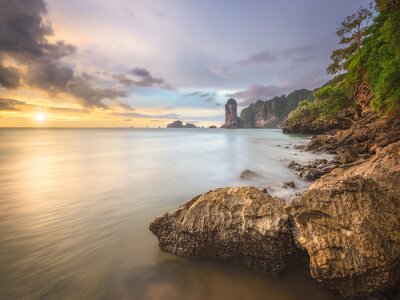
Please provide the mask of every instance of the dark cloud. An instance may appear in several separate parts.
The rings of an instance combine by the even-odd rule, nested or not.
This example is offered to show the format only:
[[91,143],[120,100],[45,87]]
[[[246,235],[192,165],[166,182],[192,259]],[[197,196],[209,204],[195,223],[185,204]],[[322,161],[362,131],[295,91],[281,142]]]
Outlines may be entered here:
[[0,57],[9,56],[28,68],[26,74],[22,77],[15,68],[6,68],[0,62],[0,85],[5,88],[16,88],[21,83],[21,79],[30,86],[42,89],[52,94],[60,92],[68,93],[80,99],[85,107],[96,107],[107,108],[102,99],[114,99],[127,96],[127,91],[95,87],[91,82],[88,74],[77,76],[72,68],[63,64],[60,59],[76,52],[76,47],[63,41],[51,43],[45,38],[53,33],[52,27],[44,21],[43,17],[47,12],[46,6],[43,0],[0,0]]
[[113,75],[113,78],[118,81],[122,85],[126,86],[141,87],[158,87],[163,89],[167,89],[169,90],[174,89],[173,86],[166,82],[163,78],[153,77],[151,73],[147,69],[143,68],[134,68],[126,74],[117,74]]
[[235,98],[239,100],[239,104],[242,106],[248,105],[258,100],[265,100],[271,98],[275,96],[280,95],[287,91],[287,87],[281,87],[273,85],[254,84],[250,86],[245,90],[230,94],[228,94],[225,96]]
[[210,67],[209,65],[209,70],[216,75],[223,78],[232,78],[234,77],[234,73],[230,70],[227,68],[223,66],[215,65],[211,65]]
[[278,60],[278,58],[275,54],[268,50],[264,50],[254,54],[243,60],[240,60],[239,63],[245,65],[259,64],[262,63],[274,62]]
[[19,77],[20,76],[18,71],[16,68],[10,67],[6,68],[0,64],[0,87],[3,87],[9,89],[14,89],[18,87],[20,82]]

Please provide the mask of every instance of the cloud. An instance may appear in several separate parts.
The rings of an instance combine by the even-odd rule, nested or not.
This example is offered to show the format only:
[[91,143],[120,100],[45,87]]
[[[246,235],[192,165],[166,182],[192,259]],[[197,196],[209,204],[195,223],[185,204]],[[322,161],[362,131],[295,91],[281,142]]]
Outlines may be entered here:
[[0,87],[3,87],[9,89],[14,89],[18,87],[20,82],[19,76],[20,76],[18,71],[16,68],[10,67],[5,67],[0,64]]
[[248,65],[265,63],[274,62],[278,60],[278,59],[277,55],[268,50],[264,50],[254,54],[243,60],[240,60],[239,63],[243,65]]
[[76,47],[63,41],[51,43],[46,38],[53,33],[52,27],[44,21],[43,16],[48,12],[44,0],[0,0],[1,11],[0,16],[0,57],[8,56],[13,58],[21,65],[27,67],[27,72],[22,75],[14,68],[7,68],[0,63],[0,86],[9,89],[18,87],[22,80],[30,86],[44,90],[54,95],[60,92],[71,94],[80,100],[84,106],[108,108],[101,100],[128,96],[126,91],[109,88],[95,87],[86,76],[77,76],[72,68],[63,64],[60,59],[76,53]]
[[0,111],[19,111],[18,105],[22,105],[26,103],[17,100],[4,98],[0,98]]
[[328,56],[334,46],[333,42],[329,42],[321,45],[310,45],[298,46],[284,49],[280,50],[263,50],[252,55],[245,59],[239,61],[237,62],[243,65],[253,65],[276,62],[281,59],[291,59],[292,61],[300,63],[309,61],[322,56]]
[[232,78],[234,77],[234,73],[230,70],[227,68],[223,66],[217,65],[211,65],[210,67],[209,65],[209,70],[216,75],[223,78]]
[[128,74],[117,74],[113,75],[113,78],[118,81],[122,85],[126,86],[141,87],[158,87],[164,89],[170,90],[175,88],[168,83],[163,78],[153,77],[151,73],[147,69],[143,68],[138,68],[136,67],[129,71]]
[[194,92],[182,95],[181,98],[187,99],[189,100],[185,100],[185,104],[187,104],[192,98],[194,101],[194,103],[198,102],[198,100],[202,100],[203,104],[204,102],[210,104],[211,104],[215,106],[222,106],[222,104],[218,103],[216,97],[216,93],[203,92],[199,91],[196,91]]
[[164,114],[146,114],[131,112],[125,112],[121,113],[115,112],[116,113],[112,113],[112,115],[117,116],[121,116],[135,118],[154,119],[179,119],[182,117],[179,115],[174,113]]
[[22,101],[8,98],[0,98],[0,111],[31,111],[37,109],[45,109],[46,111],[61,112],[69,112],[67,113],[76,112],[86,112],[86,110],[82,109],[71,108],[65,107],[47,107],[31,104],[26,103]]
[[230,94],[228,94],[225,96],[235,98],[240,100],[239,103],[242,106],[248,105],[258,100],[265,100],[273,97],[278,95],[282,95],[289,88],[285,87],[281,87],[273,85],[254,84],[250,86],[245,90]]

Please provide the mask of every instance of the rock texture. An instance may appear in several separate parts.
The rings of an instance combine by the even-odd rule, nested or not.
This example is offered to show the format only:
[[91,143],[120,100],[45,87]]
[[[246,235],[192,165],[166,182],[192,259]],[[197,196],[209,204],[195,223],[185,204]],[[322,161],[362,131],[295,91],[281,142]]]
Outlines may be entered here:
[[277,274],[285,268],[285,256],[291,253],[293,249],[293,243],[290,231],[288,227],[288,216],[284,209],[285,204],[284,200],[267,194],[253,187],[241,187],[239,188],[221,188],[196,197],[191,200],[172,213],[156,218],[150,225],[150,230],[157,236],[160,248],[180,256],[203,257],[239,261],[251,267],[265,271],[272,274]]
[[400,288],[400,142],[396,142],[382,149],[378,149],[376,155],[364,162],[343,168],[337,168],[317,181],[301,196],[296,196],[287,208],[294,220],[296,235],[296,242],[309,253],[310,260],[310,270],[313,277],[330,288],[339,289],[342,294],[347,297],[359,297],[363,299],[374,292],[392,288]]
[[242,123],[240,118],[237,115],[237,103],[235,99],[231,98],[227,101],[227,102],[225,106],[225,124],[221,127],[231,129],[240,128],[242,127]]
[[305,150],[319,152],[324,151],[332,154],[336,154],[336,159],[343,164],[351,163],[361,159],[366,159],[375,154],[377,149],[383,147],[400,140],[400,115],[393,118],[378,119],[373,115],[368,119],[364,120],[363,122],[357,123],[347,130],[340,131],[335,135],[326,135],[313,137],[309,144],[304,147]]
[[298,106],[299,102],[309,97],[312,92],[305,89],[297,90],[291,93],[287,96],[275,97],[272,99],[265,101],[259,100],[252,104],[248,107],[243,109],[240,115],[240,119],[242,120],[244,128],[282,128],[290,112]]

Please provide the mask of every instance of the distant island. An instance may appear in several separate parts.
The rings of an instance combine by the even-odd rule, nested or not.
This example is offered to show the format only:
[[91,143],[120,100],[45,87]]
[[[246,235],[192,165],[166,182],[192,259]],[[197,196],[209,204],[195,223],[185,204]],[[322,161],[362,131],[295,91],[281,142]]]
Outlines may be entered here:
[[197,126],[191,123],[185,123],[187,124],[183,125],[182,121],[178,120],[176,121],[175,121],[167,125],[167,128],[198,128]]

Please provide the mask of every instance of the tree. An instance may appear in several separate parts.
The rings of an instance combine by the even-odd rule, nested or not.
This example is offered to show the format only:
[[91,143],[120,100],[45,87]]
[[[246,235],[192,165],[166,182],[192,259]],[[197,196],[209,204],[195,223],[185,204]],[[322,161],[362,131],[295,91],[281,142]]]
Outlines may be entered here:
[[370,6],[370,9],[363,8],[359,8],[357,12],[350,16],[346,17],[342,23],[340,28],[336,32],[340,40],[339,44],[345,47],[333,51],[331,57],[332,61],[331,65],[327,69],[328,74],[336,74],[342,72],[346,70],[347,63],[351,55],[361,49],[363,40],[367,34],[367,26],[369,22],[372,17],[372,10]]

